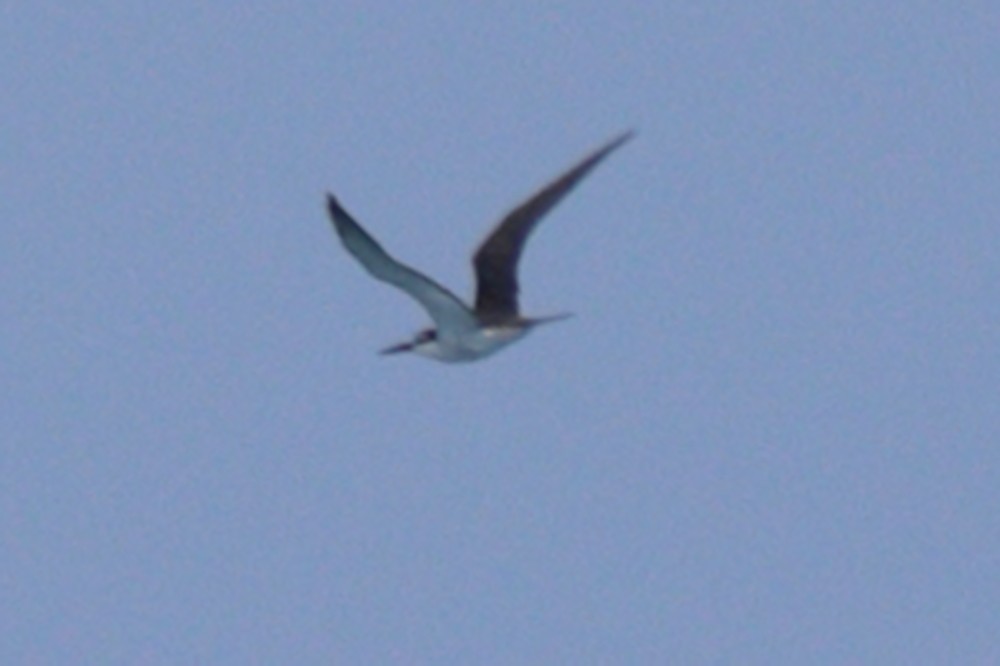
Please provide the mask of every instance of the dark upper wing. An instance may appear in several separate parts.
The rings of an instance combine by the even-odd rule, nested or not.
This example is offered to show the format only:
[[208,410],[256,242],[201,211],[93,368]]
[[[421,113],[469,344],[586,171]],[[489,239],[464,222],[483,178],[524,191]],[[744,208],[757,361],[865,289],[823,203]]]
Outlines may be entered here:
[[629,131],[618,136],[591,154],[508,214],[480,246],[473,259],[477,280],[476,311],[481,316],[509,316],[518,314],[518,302],[517,265],[526,240],[536,224],[602,160],[632,137],[634,133]]
[[333,195],[328,194],[328,209],[335,228],[344,246],[373,277],[393,285],[406,292],[424,307],[436,324],[442,337],[447,337],[450,333],[474,329],[477,325],[475,317],[466,305],[449,291],[421,273],[395,260],[350,216]]

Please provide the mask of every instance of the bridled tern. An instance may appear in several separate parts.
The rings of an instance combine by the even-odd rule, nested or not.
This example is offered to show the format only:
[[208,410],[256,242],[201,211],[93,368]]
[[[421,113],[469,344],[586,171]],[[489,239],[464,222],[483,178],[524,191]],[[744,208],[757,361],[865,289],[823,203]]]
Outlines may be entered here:
[[421,331],[412,340],[386,348],[380,353],[389,354],[411,351],[430,358],[446,362],[464,362],[478,360],[521,338],[534,326],[567,318],[568,314],[529,318],[519,315],[517,265],[526,240],[540,220],[600,162],[634,135],[630,130],[618,136],[585,158],[505,216],[475,252],[473,260],[477,281],[475,308],[470,308],[451,292],[423,274],[395,260],[359,225],[332,194],[327,195],[328,210],[337,233],[345,247],[373,277],[393,285],[410,295],[426,309],[436,327]]

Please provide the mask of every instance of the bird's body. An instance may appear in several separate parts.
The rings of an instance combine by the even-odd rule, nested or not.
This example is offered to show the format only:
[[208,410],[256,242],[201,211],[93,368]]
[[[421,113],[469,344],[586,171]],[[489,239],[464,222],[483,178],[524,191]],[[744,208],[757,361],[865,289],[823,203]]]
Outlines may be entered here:
[[393,285],[409,294],[427,310],[437,327],[421,331],[413,340],[382,350],[385,354],[409,351],[443,362],[459,362],[479,360],[521,338],[536,325],[563,319],[570,315],[529,318],[520,316],[518,304],[517,264],[527,238],[540,220],[592,169],[609,154],[629,139],[633,133],[628,132],[617,137],[587,157],[507,215],[479,247],[473,258],[477,279],[476,307],[470,308],[449,291],[421,273],[395,260],[352,218],[333,195],[328,195],[328,209],[335,228],[344,246],[375,278]]
[[410,351],[435,360],[452,363],[480,360],[525,336],[528,331],[528,326],[516,324],[512,325],[483,325],[473,332],[462,336],[445,344],[438,341],[435,329],[427,329],[415,344],[409,342],[386,349],[383,353],[392,353],[400,351]]

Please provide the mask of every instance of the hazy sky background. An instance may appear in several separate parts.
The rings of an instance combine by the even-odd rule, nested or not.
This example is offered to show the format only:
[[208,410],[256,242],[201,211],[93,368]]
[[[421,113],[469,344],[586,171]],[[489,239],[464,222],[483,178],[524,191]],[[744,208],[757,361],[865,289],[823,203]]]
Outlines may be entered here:
[[[1000,3],[990,2],[399,2],[7,2],[0,10],[0,540],[0,664],[1000,664]],[[465,296],[473,289],[468,254],[502,213],[600,143],[627,127],[639,135],[592,174],[540,227],[521,264],[526,313],[576,312],[485,362],[457,367],[374,354],[426,325],[426,315],[402,294],[369,278],[339,246],[323,212],[329,188],[390,250]]]

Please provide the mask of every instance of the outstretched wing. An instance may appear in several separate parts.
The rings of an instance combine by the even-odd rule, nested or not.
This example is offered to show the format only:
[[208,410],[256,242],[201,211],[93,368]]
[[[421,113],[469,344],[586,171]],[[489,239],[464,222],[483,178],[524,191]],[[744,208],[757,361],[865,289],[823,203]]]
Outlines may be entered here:
[[474,256],[473,262],[477,277],[476,311],[480,317],[493,318],[506,318],[518,315],[518,295],[517,266],[526,240],[539,221],[595,167],[608,155],[635,135],[631,130],[618,136],[591,154],[509,213],[497,226],[481,245]]
[[394,259],[351,217],[332,194],[328,194],[328,208],[334,227],[344,246],[374,278],[393,285],[410,295],[426,309],[438,328],[438,335],[443,338],[473,330],[477,327],[476,318],[466,305],[452,293],[426,276]]

